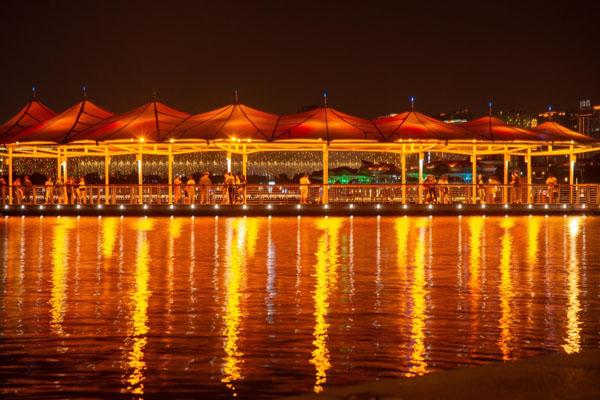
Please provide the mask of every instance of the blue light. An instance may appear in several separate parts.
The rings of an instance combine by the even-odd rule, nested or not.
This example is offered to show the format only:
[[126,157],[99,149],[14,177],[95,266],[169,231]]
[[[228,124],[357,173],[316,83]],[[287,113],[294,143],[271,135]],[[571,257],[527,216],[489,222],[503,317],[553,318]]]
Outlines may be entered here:
[[490,100],[488,103],[488,107],[491,108],[492,108],[493,104],[494,103]]

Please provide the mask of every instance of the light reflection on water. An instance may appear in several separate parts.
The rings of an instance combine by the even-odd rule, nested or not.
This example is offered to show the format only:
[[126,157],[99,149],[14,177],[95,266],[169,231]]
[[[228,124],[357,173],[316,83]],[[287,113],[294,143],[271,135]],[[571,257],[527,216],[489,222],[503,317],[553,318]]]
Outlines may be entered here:
[[258,396],[267,397],[311,391],[320,392],[328,386],[390,377],[415,376],[441,369],[526,357],[550,351],[573,353],[600,345],[600,249],[591,241],[600,234],[600,218],[569,217],[357,218],[46,218],[6,218],[0,225],[0,285],[0,365],[0,393],[33,397],[47,391],[64,391],[77,398],[109,391],[112,397],[158,398],[163,390],[175,398],[201,394],[210,397]]

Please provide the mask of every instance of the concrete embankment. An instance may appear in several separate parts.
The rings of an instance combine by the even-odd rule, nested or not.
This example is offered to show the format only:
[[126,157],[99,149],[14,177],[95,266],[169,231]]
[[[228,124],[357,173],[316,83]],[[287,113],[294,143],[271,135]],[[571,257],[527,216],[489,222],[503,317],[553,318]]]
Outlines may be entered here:
[[312,394],[293,397],[289,399],[351,400],[382,399],[425,400],[442,399],[453,400],[476,399],[529,399],[600,399],[600,350],[587,350],[573,355],[559,354],[548,355],[512,362],[496,363],[483,366],[436,372],[419,377],[391,380],[384,380],[352,386],[331,388],[318,395]]

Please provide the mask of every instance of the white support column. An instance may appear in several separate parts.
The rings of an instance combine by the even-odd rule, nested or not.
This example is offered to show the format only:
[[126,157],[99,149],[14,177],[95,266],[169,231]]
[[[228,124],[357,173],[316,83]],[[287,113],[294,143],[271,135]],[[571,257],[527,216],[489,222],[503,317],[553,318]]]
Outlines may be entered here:
[[105,146],[104,167],[104,173],[105,189],[104,193],[105,199],[105,203],[106,205],[110,204],[110,166],[111,158],[109,154],[108,146]]
[[66,180],[68,176],[68,162],[67,151],[64,149],[63,148],[62,163],[61,161],[63,174],[63,179]]
[[418,154],[418,184],[419,182],[418,189],[418,204],[422,204],[423,202],[423,188],[422,186],[424,181],[423,178],[423,172],[424,154],[421,150]]
[[574,193],[576,196],[576,192],[574,187],[575,181],[574,176],[575,168],[576,156],[573,151],[573,146],[572,144],[569,148],[569,200],[570,204],[576,203],[576,201],[574,201]]
[[57,147],[57,159],[56,157],[57,163],[57,175],[56,179],[59,180],[59,178],[62,182],[62,164],[61,166],[62,161],[61,152],[61,148],[59,147]]
[[531,154],[531,150],[529,147],[527,150],[526,161],[525,159],[527,166],[527,204],[531,204],[533,199],[532,198],[533,191],[532,188],[532,165],[531,160],[532,162]]
[[323,157],[322,161],[323,165],[323,187],[322,200],[322,204],[328,204],[328,149],[327,144],[324,144],[323,147],[322,153]]
[[232,153],[230,149],[227,152],[226,156],[227,164],[227,172],[231,173],[232,171]]
[[247,158],[248,160],[247,154],[246,145],[243,145],[242,162],[242,175],[247,177]]
[[136,157],[136,159],[138,170],[138,198],[139,204],[143,204],[143,162],[142,149],[142,145],[139,146],[139,151]]
[[472,168],[472,193],[471,200],[472,204],[476,204],[477,202],[477,156],[476,151],[477,153],[477,149],[476,145],[473,145],[471,158]]
[[508,147],[506,146],[505,145],[503,161],[504,159],[503,166],[504,166],[503,173],[503,203],[507,205],[509,201],[508,196],[508,170],[510,159],[510,155],[508,151]]
[[243,145],[242,162],[242,174],[246,181],[246,183],[243,188],[244,191],[243,196],[243,203],[246,204],[247,200],[247,162],[248,158],[246,145]]
[[406,204],[407,203],[406,172],[406,162],[405,145],[402,145],[401,162],[401,172],[402,194],[402,204]]
[[174,160],[172,152],[172,145],[169,145],[168,148],[168,203],[169,205],[173,204],[173,162]]
[[8,178],[9,194],[8,192],[9,200],[9,204],[12,205],[13,203],[13,159],[14,161],[13,155],[13,151],[12,146],[8,146],[8,156],[7,160],[8,164]]

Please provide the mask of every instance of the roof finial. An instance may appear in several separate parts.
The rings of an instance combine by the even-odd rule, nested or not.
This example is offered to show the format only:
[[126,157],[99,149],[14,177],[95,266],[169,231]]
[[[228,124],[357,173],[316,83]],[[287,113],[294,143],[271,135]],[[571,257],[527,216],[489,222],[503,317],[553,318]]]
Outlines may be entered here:
[[82,85],[81,87],[82,95],[83,100],[86,100],[87,96],[87,89],[86,85]]
[[37,89],[36,85],[32,85],[31,92],[32,92],[31,95],[32,100],[36,100],[37,94]]
[[152,91],[152,101],[155,102],[157,101],[157,92],[156,88],[153,88]]
[[494,101],[490,100],[488,102],[488,113],[490,117],[492,117],[493,111],[493,102]]
[[410,100],[411,107],[411,111],[414,112],[415,100],[415,96],[410,96],[409,100]]
[[327,107],[328,106],[327,102],[328,92],[326,89],[323,93],[323,101],[324,107]]
[[239,99],[238,92],[237,88],[235,89],[234,90],[234,100],[235,104],[238,104],[239,103]]

